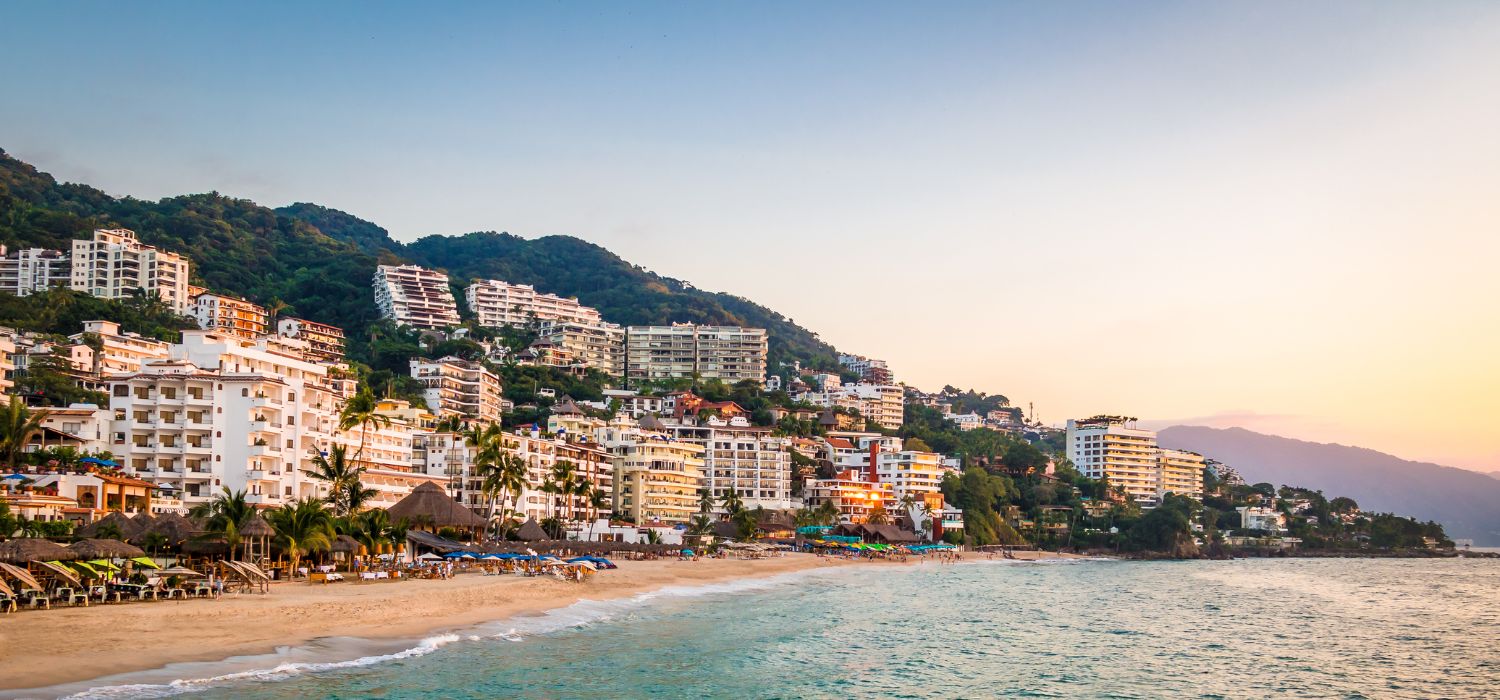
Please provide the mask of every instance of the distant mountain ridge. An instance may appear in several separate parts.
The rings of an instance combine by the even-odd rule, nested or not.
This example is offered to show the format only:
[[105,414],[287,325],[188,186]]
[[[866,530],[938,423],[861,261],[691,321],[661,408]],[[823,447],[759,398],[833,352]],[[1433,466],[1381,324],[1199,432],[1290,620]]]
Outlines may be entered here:
[[1266,482],[1320,489],[1328,496],[1344,495],[1355,499],[1364,511],[1385,511],[1442,523],[1451,538],[1472,538],[1480,546],[1500,546],[1500,481],[1486,474],[1429,463],[1406,460],[1366,448],[1316,443],[1258,433],[1241,428],[1222,429],[1199,426],[1173,426],[1158,432],[1162,446],[1199,452],[1235,468],[1249,483]]
[[63,183],[0,150],[0,242],[11,247],[68,248],[72,239],[86,236],[95,227],[125,227],[136,231],[143,242],[191,256],[195,283],[267,305],[276,299],[290,306],[285,312],[344,327],[355,353],[369,326],[377,320],[371,283],[376,264],[409,262],[445,269],[459,286],[474,278],[489,277],[536,286],[540,291],[578,297],[583,303],[598,307],[607,320],[627,325],[687,322],[765,327],[769,330],[771,363],[800,359],[804,365],[831,368],[836,364],[835,350],[814,333],[769,308],[733,295],[703,291],[683,281],[654,274],[598,246],[570,236],[551,236],[533,240],[503,233],[484,232],[453,236],[431,235],[406,246],[392,239],[384,228],[346,213],[313,204],[300,203],[276,209],[214,193],[170,197],[154,202],[127,197],[118,198],[86,185]]

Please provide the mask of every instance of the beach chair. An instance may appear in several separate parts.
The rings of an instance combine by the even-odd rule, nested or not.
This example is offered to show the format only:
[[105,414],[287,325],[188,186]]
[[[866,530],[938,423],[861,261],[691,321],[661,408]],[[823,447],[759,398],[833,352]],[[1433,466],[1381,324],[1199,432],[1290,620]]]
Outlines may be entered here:
[[16,598],[10,595],[0,594],[0,610],[7,614],[15,612],[18,608],[18,604]]
[[90,597],[102,603],[109,603],[111,602],[118,603],[121,599],[119,591],[110,590],[105,586],[93,586],[90,590]]
[[54,599],[64,604],[71,606],[76,606],[80,605],[87,606],[88,602],[88,597],[86,593],[76,591],[70,587],[64,587],[56,590],[54,595]]

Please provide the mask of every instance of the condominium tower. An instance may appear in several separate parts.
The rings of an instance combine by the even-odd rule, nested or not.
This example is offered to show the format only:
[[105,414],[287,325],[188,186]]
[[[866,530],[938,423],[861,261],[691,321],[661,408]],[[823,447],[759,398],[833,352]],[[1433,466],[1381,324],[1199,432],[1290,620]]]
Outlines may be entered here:
[[767,334],[765,329],[724,326],[705,326],[675,323],[670,326],[630,326],[626,333],[626,379],[632,383],[679,379],[717,379],[730,384],[751,379],[759,384],[764,382],[767,362]]
[[73,240],[71,254],[71,288],[98,297],[109,299],[126,298],[137,290],[156,295],[177,313],[186,315],[189,311],[189,280],[190,264],[187,258],[140,243],[134,232],[126,229],[97,229],[91,239]]
[[530,285],[512,284],[499,280],[476,280],[465,290],[469,307],[475,314],[479,325],[489,327],[524,326],[533,320],[544,321],[550,320],[586,324],[598,324],[601,320],[599,312],[593,308],[581,305],[576,299],[538,292]]
[[382,265],[377,267],[373,282],[376,303],[382,316],[399,324],[421,329],[441,329],[458,325],[459,318],[447,275],[441,272],[412,265],[393,266]]

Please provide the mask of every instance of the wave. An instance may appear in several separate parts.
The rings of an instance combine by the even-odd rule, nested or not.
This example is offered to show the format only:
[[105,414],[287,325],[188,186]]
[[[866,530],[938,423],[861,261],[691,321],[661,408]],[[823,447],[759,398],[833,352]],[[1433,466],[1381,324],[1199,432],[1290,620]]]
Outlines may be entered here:
[[0,697],[33,698],[61,697],[70,700],[114,700],[128,698],[163,698],[232,685],[284,681],[311,674],[345,670],[422,657],[458,642],[499,641],[521,642],[531,637],[602,623],[630,611],[666,601],[768,589],[816,576],[844,573],[871,568],[855,565],[801,570],[757,578],[746,578],[696,585],[670,585],[618,599],[602,600],[583,599],[566,606],[474,625],[414,640],[388,642],[359,638],[324,638],[300,647],[283,647],[270,654],[234,657],[217,662],[189,662],[107,678],[121,682],[99,685],[104,679],[11,693],[0,693]]

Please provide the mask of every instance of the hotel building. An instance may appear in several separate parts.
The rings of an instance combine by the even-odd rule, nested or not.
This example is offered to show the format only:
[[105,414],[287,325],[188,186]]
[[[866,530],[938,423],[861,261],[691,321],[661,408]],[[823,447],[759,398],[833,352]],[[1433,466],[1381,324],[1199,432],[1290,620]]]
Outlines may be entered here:
[[376,304],[382,316],[399,324],[421,329],[442,329],[458,325],[460,321],[446,274],[413,265],[379,265],[373,281]]
[[344,360],[345,335],[341,328],[298,318],[284,317],[278,320],[278,333],[283,336],[306,341],[309,347],[307,353],[314,361],[336,364]]
[[846,470],[829,479],[808,478],[804,483],[803,496],[809,508],[817,508],[826,503],[832,503],[838,510],[840,523],[863,523],[879,505],[892,517],[896,517],[899,503],[892,484],[868,481],[865,473],[853,470]]
[[676,523],[687,522],[698,510],[699,490],[704,487],[704,446],[692,442],[677,440],[662,432],[635,425],[625,420],[613,422],[598,431],[599,442],[611,455],[614,473],[613,488],[613,508],[639,526],[657,522]]
[[498,376],[480,364],[449,356],[434,361],[416,357],[409,361],[411,376],[425,386],[424,396],[429,408],[439,417],[454,415],[486,422],[498,422],[501,416],[501,385]]
[[71,288],[100,298],[121,299],[130,296],[134,290],[142,290],[148,294],[155,293],[162,301],[179,314],[187,315],[189,311],[189,262],[187,258],[139,243],[134,232],[126,229],[99,229],[94,231],[92,239],[80,239],[72,241],[71,260]]
[[1196,498],[1202,498],[1202,457],[1194,454],[1160,449],[1155,431],[1136,428],[1132,419],[1115,416],[1097,416],[1089,419],[1068,420],[1066,433],[1067,457],[1081,473],[1090,478],[1106,478],[1111,486],[1122,490],[1145,508],[1154,507],[1167,491]]
[[[666,428],[676,439],[703,446],[705,484],[717,502],[732,490],[739,495],[746,508],[764,507],[769,510],[786,510],[798,507],[792,496],[792,467],[788,449],[791,439],[772,436],[770,428],[710,424],[706,425],[673,425]],[[716,505],[716,510],[722,511],[722,506]]]
[[171,344],[132,333],[122,333],[117,322],[96,320],[84,322],[83,332],[68,337],[74,342],[85,344],[91,336],[97,339],[101,348],[94,355],[92,373],[102,379],[114,374],[138,373],[146,362],[169,359]]
[[60,251],[37,248],[23,249],[7,252],[4,246],[0,246],[0,292],[20,296],[26,296],[54,286],[69,286],[71,282],[71,265],[69,256]]
[[602,322],[587,323],[575,321],[546,320],[540,323],[539,343],[549,347],[544,364],[566,368],[595,369],[615,377],[623,377],[625,372],[624,331],[620,325]]
[[666,326],[630,326],[626,332],[626,379],[633,383],[680,379],[717,379],[730,384],[750,379],[761,385],[765,380],[767,351],[767,335],[765,329],[724,326],[701,326],[689,323]]
[[466,290],[467,304],[476,316],[479,325],[489,327],[524,326],[533,321],[557,321],[587,325],[599,324],[602,318],[596,309],[581,305],[576,299],[563,297],[553,294],[537,293],[533,286],[508,283],[500,280],[476,280]]
[[267,333],[269,317],[265,308],[240,298],[210,293],[203,293],[194,298],[192,311],[201,328],[208,330],[217,330],[245,338],[257,338]]

